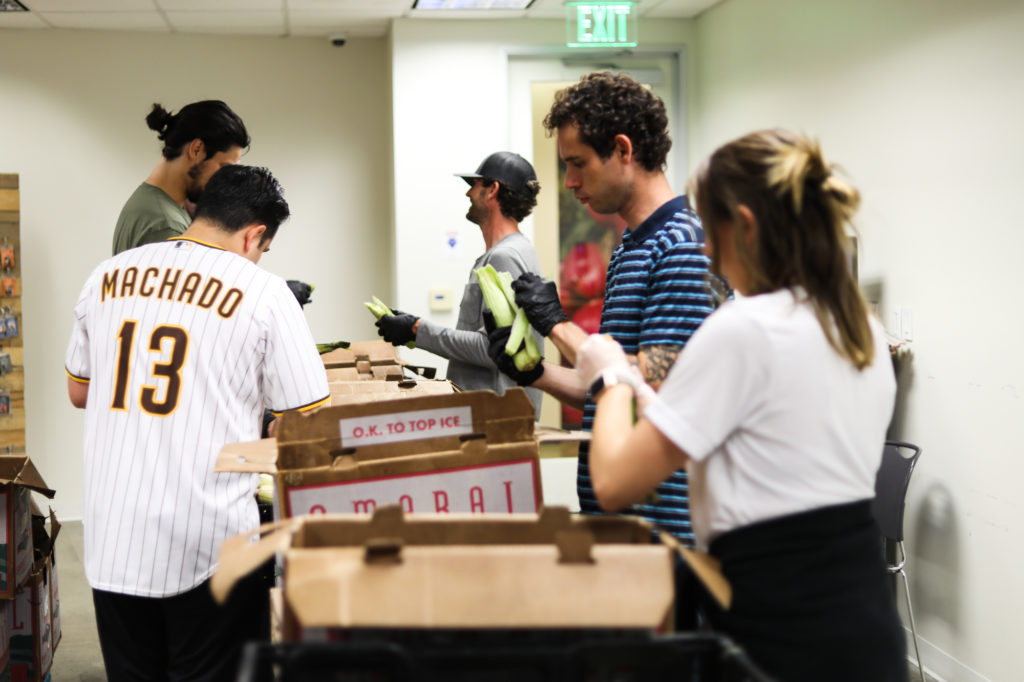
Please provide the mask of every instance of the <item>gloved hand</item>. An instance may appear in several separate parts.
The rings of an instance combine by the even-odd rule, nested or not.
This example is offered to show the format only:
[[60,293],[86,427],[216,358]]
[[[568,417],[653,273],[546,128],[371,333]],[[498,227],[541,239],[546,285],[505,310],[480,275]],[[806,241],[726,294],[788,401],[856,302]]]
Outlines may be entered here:
[[286,283],[302,307],[311,302],[310,296],[314,287],[307,283],[296,280],[287,280]]
[[483,314],[485,327],[488,337],[488,354],[500,371],[521,386],[530,386],[544,373],[543,358],[531,370],[521,371],[515,366],[513,358],[505,352],[511,330],[511,326],[496,328],[492,314],[486,309]]
[[620,368],[626,371],[630,371],[632,366],[621,345],[607,335],[592,334],[578,348],[576,356],[576,370],[584,389],[589,389],[598,376],[607,369]]
[[568,317],[563,310],[555,283],[551,280],[547,280],[533,273],[524,273],[512,282],[512,287],[516,294],[515,299],[518,306],[523,309],[532,326],[545,337],[549,335],[553,327],[560,322],[567,321]]
[[632,364],[622,347],[608,335],[593,334],[577,349],[576,368],[584,390],[589,390],[599,375],[606,370],[616,368],[631,374],[636,378],[637,386],[635,392],[637,400],[638,414],[642,414],[644,409],[654,398],[656,393],[645,381],[638,367]]
[[404,345],[415,340],[416,333],[412,329],[420,318],[397,310],[393,310],[394,315],[385,315],[378,319],[375,324],[378,330],[378,334],[386,341],[396,346]]

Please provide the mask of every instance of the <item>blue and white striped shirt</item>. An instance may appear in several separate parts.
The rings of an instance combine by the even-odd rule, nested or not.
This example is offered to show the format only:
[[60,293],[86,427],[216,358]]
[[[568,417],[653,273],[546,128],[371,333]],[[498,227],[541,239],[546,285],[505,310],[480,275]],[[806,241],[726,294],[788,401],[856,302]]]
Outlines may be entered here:
[[[627,354],[636,355],[642,348],[663,345],[682,347],[714,308],[707,285],[708,259],[703,253],[704,234],[698,218],[689,207],[685,197],[678,197],[663,205],[634,230],[626,230],[609,263],[600,332],[609,334],[622,345]],[[694,543],[689,511],[689,498],[686,472],[680,469],[657,487],[658,500],[650,504],[639,503],[622,513],[637,515],[652,522],[690,546]],[[593,491],[589,473],[587,443],[580,443],[577,488],[582,513],[602,514]],[[589,398],[584,407],[583,430],[591,431],[596,405]]]

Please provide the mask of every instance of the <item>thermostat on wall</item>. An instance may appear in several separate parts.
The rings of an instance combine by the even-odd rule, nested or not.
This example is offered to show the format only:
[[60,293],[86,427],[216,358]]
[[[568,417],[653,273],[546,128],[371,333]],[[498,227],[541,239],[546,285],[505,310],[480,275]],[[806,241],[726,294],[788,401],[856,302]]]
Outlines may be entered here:
[[447,312],[453,310],[452,295],[452,289],[441,288],[439,289],[433,289],[429,290],[429,309],[433,312]]

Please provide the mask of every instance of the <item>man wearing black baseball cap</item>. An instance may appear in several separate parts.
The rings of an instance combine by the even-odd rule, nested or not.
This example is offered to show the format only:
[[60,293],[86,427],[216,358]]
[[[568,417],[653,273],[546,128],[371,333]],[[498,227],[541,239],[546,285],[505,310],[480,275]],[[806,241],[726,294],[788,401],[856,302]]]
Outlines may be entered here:
[[[509,272],[514,279],[527,272],[540,275],[540,267],[534,247],[519,230],[519,224],[533,210],[540,187],[534,169],[526,159],[512,152],[502,151],[489,155],[473,173],[456,173],[471,186],[465,195],[471,200],[466,218],[479,226],[487,249],[474,263],[473,270],[490,263],[498,272]],[[493,390],[500,394],[517,383],[498,371],[488,352],[488,339],[483,320],[484,303],[475,275],[471,273],[462,298],[457,326],[451,329],[422,318],[395,310],[393,315],[381,317],[377,323],[379,335],[396,346],[415,340],[416,346],[448,359],[447,378],[465,390]],[[526,388],[538,416],[542,392],[538,389]]]

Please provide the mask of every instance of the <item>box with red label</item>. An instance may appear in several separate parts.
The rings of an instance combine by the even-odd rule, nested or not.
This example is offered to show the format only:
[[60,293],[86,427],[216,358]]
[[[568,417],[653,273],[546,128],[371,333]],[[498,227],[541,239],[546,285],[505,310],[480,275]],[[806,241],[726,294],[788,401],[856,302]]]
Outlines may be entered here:
[[52,498],[55,492],[48,488],[30,459],[24,455],[2,455],[0,459],[0,536],[0,598],[7,599],[12,598],[31,572],[35,561],[33,545],[30,491],[35,491]]
[[52,654],[50,592],[47,571],[38,569],[32,573],[25,585],[21,587],[12,603],[12,621],[10,642],[11,670],[11,679],[20,682],[40,682],[46,678],[52,663]]
[[[672,631],[674,592],[673,569],[677,550],[689,563],[693,554],[666,535],[652,543],[653,526],[635,518],[604,516],[573,517],[565,508],[543,508],[540,514],[404,514],[397,505],[379,508],[373,515],[336,515],[299,517],[264,526],[261,540],[254,542],[260,531],[231,538],[221,548],[219,565],[210,583],[215,598],[223,602],[235,583],[275,554],[283,557],[283,638],[285,642],[334,640],[381,636],[392,638],[428,636],[430,631],[449,631],[471,643],[486,634],[510,640],[540,629],[548,634],[655,633]],[[712,580],[712,594],[721,594]]]
[[407,512],[456,513],[535,513],[542,501],[538,442],[534,435],[534,408],[523,390],[515,387],[501,397],[488,390],[327,407],[310,414],[288,413],[282,415],[276,442],[272,439],[225,446],[218,459],[217,471],[276,472],[277,518],[309,514],[370,512],[383,505],[398,504]]

